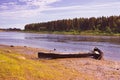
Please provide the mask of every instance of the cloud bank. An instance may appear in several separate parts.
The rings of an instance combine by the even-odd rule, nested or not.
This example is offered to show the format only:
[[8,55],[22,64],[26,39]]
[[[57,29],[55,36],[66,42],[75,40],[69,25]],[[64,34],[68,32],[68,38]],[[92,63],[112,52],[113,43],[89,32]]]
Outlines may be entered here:
[[[13,27],[14,27],[16,23],[16,27],[17,26],[21,28],[25,27],[22,25],[24,24],[36,22],[39,22],[52,20],[68,18],[83,17],[90,17],[94,16],[95,17],[104,16],[119,15],[120,13],[120,1],[114,1],[112,0],[107,2],[101,1],[101,2],[93,0],[94,1],[86,4],[80,5],[77,4],[77,5],[57,7],[53,6],[53,4],[58,3],[63,1],[65,0],[19,0],[15,2],[12,1],[1,3],[0,8],[0,27],[9,27],[7,26],[11,27],[13,23]],[[21,25],[23,27],[20,27],[20,23]],[[65,3],[66,5],[68,4],[66,3]],[[9,25],[6,25],[7,24]],[[19,23],[19,26],[18,25]]]

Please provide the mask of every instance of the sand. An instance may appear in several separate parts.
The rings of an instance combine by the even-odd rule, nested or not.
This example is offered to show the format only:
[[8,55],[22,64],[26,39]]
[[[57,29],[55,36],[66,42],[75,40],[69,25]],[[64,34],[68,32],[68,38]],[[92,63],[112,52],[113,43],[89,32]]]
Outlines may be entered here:
[[[91,76],[95,79],[92,80],[120,80],[120,61],[114,61],[105,59],[103,60],[97,60],[90,58],[67,58],[65,59],[55,59],[54,61],[58,62],[59,63],[67,68],[71,69],[71,71],[78,71],[76,72]],[[28,54],[24,57],[21,57],[25,59],[28,58],[36,60],[38,60],[38,58],[37,54],[39,51],[42,52],[50,52],[57,53],[57,52],[53,50],[49,50],[40,48],[35,48],[24,46],[16,46],[4,45],[0,45],[0,49],[4,49],[6,52],[11,53],[9,52],[13,51],[23,54]],[[79,80],[79,78],[75,79],[72,80]],[[44,61],[46,62],[46,58],[45,61],[43,58],[43,62]]]

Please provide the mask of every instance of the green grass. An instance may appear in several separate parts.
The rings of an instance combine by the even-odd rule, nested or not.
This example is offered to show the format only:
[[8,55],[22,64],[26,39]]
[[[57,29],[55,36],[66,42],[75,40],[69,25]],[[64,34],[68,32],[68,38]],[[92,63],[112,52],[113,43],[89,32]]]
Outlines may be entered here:
[[68,80],[72,78],[75,79],[73,78],[79,77],[83,78],[87,80],[91,80],[92,79],[88,76],[84,76],[83,74],[79,73],[76,71],[71,71],[70,69],[66,68],[62,65],[56,61],[54,60],[36,60],[36,59],[22,58],[25,57],[26,55],[24,56],[24,54],[17,53],[13,51],[12,51],[9,53],[6,52],[5,49],[0,49],[0,80]]
[[77,31],[73,30],[71,31],[52,31],[54,32],[50,31],[38,31],[40,32],[36,31],[21,31],[24,32],[32,33],[45,34],[58,34],[71,35],[91,35],[95,36],[93,35],[98,36],[120,36],[120,33],[110,33],[102,31],[94,31],[90,30],[84,31]]

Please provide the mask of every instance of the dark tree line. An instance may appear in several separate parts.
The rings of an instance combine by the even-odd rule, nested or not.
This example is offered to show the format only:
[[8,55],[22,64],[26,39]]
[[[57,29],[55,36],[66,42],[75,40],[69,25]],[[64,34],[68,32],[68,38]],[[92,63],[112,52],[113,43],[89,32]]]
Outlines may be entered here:
[[46,22],[41,23],[37,23],[29,24],[25,25],[25,30],[30,31],[73,31],[73,30],[81,32],[80,31],[92,30],[93,31],[98,31],[109,32],[107,33],[111,32],[116,33],[120,33],[120,16],[111,16],[109,17],[102,17],[94,18],[96,17],[86,18],[82,18],[66,19],[61,20]]
[[23,31],[19,28],[13,28],[3,29],[1,28],[0,30],[7,31]]

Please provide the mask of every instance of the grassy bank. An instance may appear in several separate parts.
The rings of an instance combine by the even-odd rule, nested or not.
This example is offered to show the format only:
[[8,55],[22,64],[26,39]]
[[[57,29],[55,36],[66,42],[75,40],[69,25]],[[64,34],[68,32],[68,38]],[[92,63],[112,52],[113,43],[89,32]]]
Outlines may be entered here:
[[[55,60],[42,60],[37,58],[35,54],[34,53],[34,57],[33,54],[28,54],[30,50],[33,50],[31,49],[27,49],[29,48],[24,49],[24,47],[20,48],[12,48],[8,46],[7,46],[0,48],[0,80],[68,80],[72,79],[70,80],[80,79],[91,80],[94,78],[88,75],[83,74],[74,70],[72,70],[69,68],[67,68],[60,63]],[[22,53],[24,51],[24,54]],[[20,51],[22,50],[22,52]]]
[[102,80],[112,80],[110,79],[119,80],[120,78],[120,62],[111,61],[103,60],[96,60],[88,58],[80,58],[62,59],[54,59],[50,60],[44,59],[38,59],[37,57],[37,53],[38,51],[43,52],[51,52],[51,51],[43,49],[26,47],[14,46],[12,47],[4,45],[0,45],[0,80]]
[[58,34],[71,35],[87,35],[100,36],[120,36],[120,33],[111,33],[113,32],[110,33],[98,31],[93,31],[89,30],[87,31],[80,31],[82,32],[78,31],[68,31],[70,32],[64,31],[52,31],[54,32],[50,31],[21,31],[24,32],[33,33],[46,34]]

